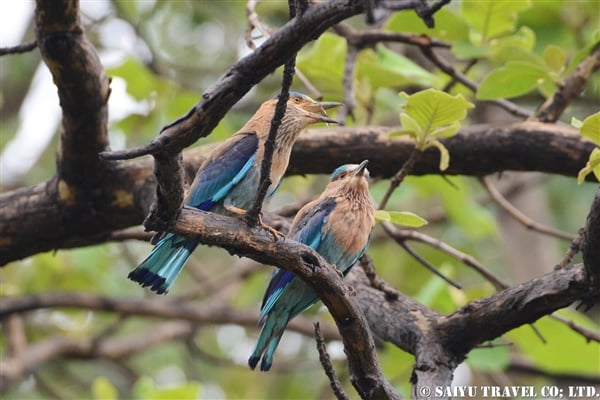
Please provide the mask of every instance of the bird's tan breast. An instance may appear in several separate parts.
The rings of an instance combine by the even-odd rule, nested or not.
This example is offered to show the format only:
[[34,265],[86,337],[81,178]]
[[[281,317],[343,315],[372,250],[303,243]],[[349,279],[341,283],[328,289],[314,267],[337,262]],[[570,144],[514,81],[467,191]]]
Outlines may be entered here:
[[328,218],[328,228],[333,234],[337,243],[349,253],[357,253],[361,251],[367,243],[369,237],[374,225],[374,209],[370,203],[366,204],[363,202],[350,202],[346,200],[342,200]]

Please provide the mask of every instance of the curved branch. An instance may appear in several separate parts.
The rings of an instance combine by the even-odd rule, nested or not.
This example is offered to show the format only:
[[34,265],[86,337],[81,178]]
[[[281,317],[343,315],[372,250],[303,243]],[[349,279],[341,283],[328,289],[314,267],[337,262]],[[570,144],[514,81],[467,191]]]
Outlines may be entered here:
[[310,248],[300,243],[286,239],[274,240],[271,234],[260,229],[251,228],[236,219],[216,214],[207,213],[193,209],[184,208],[179,219],[174,227],[174,231],[194,239],[204,244],[221,247],[236,255],[248,257],[259,262],[280,267],[295,273],[310,284],[331,313],[340,332],[348,360],[351,381],[362,398],[377,398],[396,399],[400,396],[383,375],[378,361],[374,342],[367,325],[367,321],[353,297],[351,296],[336,269],[331,266],[317,253]]
[[96,183],[105,174],[107,165],[98,159],[97,154],[108,148],[108,134],[107,130],[108,112],[107,102],[110,94],[109,80],[93,46],[86,37],[80,21],[79,0],[61,0],[57,3],[38,0],[36,4],[35,19],[37,42],[43,59],[52,74],[54,82],[57,87],[62,111],[62,128],[60,146],[57,158],[58,172],[60,179],[65,181],[62,191],[69,190],[74,192],[80,189],[90,190],[96,187]]
[[452,371],[474,347],[488,340],[494,339],[519,326],[534,322],[541,317],[578,301],[600,296],[600,285],[590,283],[583,265],[579,264],[566,269],[559,270],[529,281],[517,286],[500,291],[488,297],[472,301],[458,310],[446,316],[440,315],[400,293],[393,299],[380,290],[370,287],[367,279],[360,269],[354,269],[348,276],[349,282],[356,287],[356,296],[368,320],[371,329],[375,335],[415,355],[416,362],[412,380],[418,393],[418,386],[447,386],[451,385]]
[[544,103],[536,113],[534,118],[542,122],[554,122],[558,120],[568,105],[572,103],[575,98],[583,91],[592,74],[596,72],[600,67],[600,42],[598,42],[587,57],[583,59],[581,63],[576,67],[572,74],[565,79],[559,86],[557,91]]
[[588,275],[593,284],[598,285],[600,284],[600,206],[600,188],[595,195],[582,232],[582,239],[581,248],[583,256],[583,261]]

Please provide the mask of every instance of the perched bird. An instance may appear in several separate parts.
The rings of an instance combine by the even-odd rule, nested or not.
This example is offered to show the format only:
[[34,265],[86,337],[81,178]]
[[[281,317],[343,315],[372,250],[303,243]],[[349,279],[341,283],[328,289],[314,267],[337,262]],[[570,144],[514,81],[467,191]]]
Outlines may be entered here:
[[[276,97],[263,103],[255,114],[238,132],[215,148],[201,165],[191,186],[184,200],[185,204],[201,210],[224,214],[240,213],[251,207],[258,189],[265,142],[268,136],[277,101]],[[338,122],[328,117],[325,110],[341,104],[332,102],[316,102],[308,96],[295,92],[290,92],[285,112],[276,136],[270,176],[271,184],[268,189],[266,199],[270,198],[278,188],[288,164],[292,147],[299,133],[308,125],[319,122]],[[160,294],[167,292],[198,243],[177,234],[166,232],[148,256],[127,277]]]
[[[317,199],[305,205],[297,214],[290,227],[289,238],[305,244],[317,251],[329,263],[336,266],[345,276],[354,264],[366,251],[374,223],[375,206],[368,190],[369,173],[366,167],[368,161],[363,161],[360,165],[352,164],[343,165],[334,171],[326,188]],[[268,371],[272,364],[273,356],[287,324],[290,320],[317,301],[318,297],[311,287],[293,273],[282,269],[276,269],[272,275],[263,300],[259,322],[262,327],[255,349],[247,362],[253,370],[262,356],[261,371]]]

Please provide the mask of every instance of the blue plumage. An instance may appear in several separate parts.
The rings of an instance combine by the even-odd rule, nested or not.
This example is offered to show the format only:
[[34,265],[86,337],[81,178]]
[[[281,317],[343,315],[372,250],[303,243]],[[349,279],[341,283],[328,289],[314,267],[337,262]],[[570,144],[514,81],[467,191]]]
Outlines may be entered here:
[[[330,182],[319,198],[309,203],[300,210],[294,220],[290,229],[289,237],[307,245],[323,256],[330,264],[334,265],[345,275],[366,250],[374,223],[374,205],[368,191],[368,173],[365,160],[361,165],[350,164],[340,167],[332,174]],[[254,369],[262,357],[261,370],[266,371],[270,369],[275,351],[287,324],[291,319],[316,302],[319,298],[310,286],[291,272],[277,268],[272,275],[263,300],[260,317],[262,328],[254,350],[248,361],[250,367]]]

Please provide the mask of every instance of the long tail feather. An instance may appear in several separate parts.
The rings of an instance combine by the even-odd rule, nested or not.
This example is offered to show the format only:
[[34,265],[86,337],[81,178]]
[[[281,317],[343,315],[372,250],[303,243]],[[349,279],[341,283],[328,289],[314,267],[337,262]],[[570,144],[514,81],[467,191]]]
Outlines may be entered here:
[[142,261],[139,266],[129,273],[128,278],[138,283],[144,287],[150,286],[150,290],[160,294],[167,293],[169,289],[183,268],[188,258],[195,248],[197,244],[178,235],[168,233],[159,241],[147,258]]
[[253,370],[262,358],[261,365],[261,371],[268,371],[271,367],[274,353],[277,347],[289,320],[289,314],[281,315],[282,314],[270,313],[266,317],[254,350],[248,360],[248,364]]

